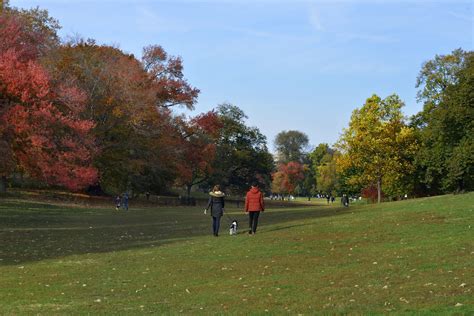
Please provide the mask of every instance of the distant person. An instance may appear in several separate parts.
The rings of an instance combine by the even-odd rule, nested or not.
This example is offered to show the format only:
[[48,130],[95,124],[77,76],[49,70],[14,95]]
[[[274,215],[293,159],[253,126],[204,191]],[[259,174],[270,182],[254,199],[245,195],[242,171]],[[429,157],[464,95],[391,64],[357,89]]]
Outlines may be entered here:
[[330,196],[328,195],[326,195],[327,203],[328,205],[330,202]]
[[346,207],[350,206],[349,205],[349,197],[345,194],[344,194],[341,200],[342,204]]
[[250,190],[247,192],[245,202],[245,210],[249,215],[249,234],[251,235],[255,234],[257,229],[258,223],[259,214],[264,211],[264,205],[263,194],[259,189],[257,183],[252,183]]
[[125,211],[128,211],[129,207],[129,197],[127,192],[125,193],[124,194],[122,200],[123,207]]
[[115,208],[117,212],[120,209],[121,205],[121,196],[119,195],[117,195],[115,199]]
[[333,196],[331,196],[331,203],[334,203],[335,201],[335,197]]
[[147,191],[145,194],[146,196],[146,200],[149,201],[150,196],[150,192]]
[[207,206],[204,211],[205,215],[209,209],[210,210],[210,214],[212,218],[213,222],[212,226],[213,230],[213,235],[218,238],[221,217],[223,216],[225,204],[225,198],[224,200],[225,195],[220,189],[220,185],[215,185],[212,191],[208,194],[210,195],[209,200]]

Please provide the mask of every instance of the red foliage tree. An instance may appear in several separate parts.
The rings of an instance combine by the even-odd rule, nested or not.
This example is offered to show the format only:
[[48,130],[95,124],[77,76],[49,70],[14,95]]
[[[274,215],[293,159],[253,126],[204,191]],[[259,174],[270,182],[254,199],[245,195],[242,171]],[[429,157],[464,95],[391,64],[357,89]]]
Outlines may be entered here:
[[48,58],[46,63],[57,82],[75,82],[88,94],[87,107],[84,116],[96,123],[93,133],[101,152],[96,156],[94,164],[99,170],[100,188],[108,193],[130,190],[137,192],[151,191],[157,193],[168,190],[176,175],[176,162],[181,160],[178,154],[182,143],[180,119],[176,119],[172,112],[172,106],[181,105],[191,108],[195,101],[199,90],[191,87],[184,78],[182,71],[183,67],[180,58],[169,57],[160,46],[151,46],[144,49],[144,56],[140,62],[132,55],[126,54],[117,48],[103,45],[98,45],[92,40],[83,40],[79,39],[64,45]]
[[[367,187],[362,189],[361,194],[362,197],[369,199],[371,203],[375,203],[378,199],[378,190],[376,186],[369,186]],[[381,198],[385,197],[384,196],[383,192],[381,192]]]
[[187,122],[183,120],[181,122],[181,140],[179,148],[179,157],[181,158],[177,164],[178,176],[178,184],[186,185],[188,198],[189,198],[192,186],[204,182],[212,171],[212,165],[214,161],[216,152],[216,147],[215,140],[222,125],[217,114],[212,111],[197,116]]
[[142,63],[149,76],[151,87],[156,96],[156,105],[160,107],[164,107],[168,108],[177,105],[185,105],[188,109],[192,109],[200,91],[190,86],[188,82],[184,78],[182,61],[180,57],[169,56],[161,46],[157,45],[152,45],[144,48],[143,50]]
[[291,161],[286,164],[283,163],[278,165],[278,171],[272,175],[273,180],[272,185],[272,190],[274,193],[289,194],[293,194],[299,181],[304,179],[305,166],[298,162]]
[[0,18],[0,95],[0,131],[3,155],[0,159],[0,173],[4,187],[7,176],[16,168],[49,184],[63,186],[73,190],[78,190],[95,181],[98,173],[91,165],[94,144],[88,133],[94,124],[90,121],[80,119],[79,115],[83,109],[85,96],[82,91],[71,85],[52,85],[48,74],[36,59],[39,55],[42,36],[33,34],[21,23],[26,23],[22,18],[1,13]]

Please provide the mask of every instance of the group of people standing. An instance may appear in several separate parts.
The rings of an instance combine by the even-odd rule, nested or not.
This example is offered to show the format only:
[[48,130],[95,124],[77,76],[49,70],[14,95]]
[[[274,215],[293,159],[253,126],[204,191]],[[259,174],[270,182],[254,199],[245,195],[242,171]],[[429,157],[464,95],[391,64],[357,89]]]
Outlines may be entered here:
[[[259,189],[257,183],[252,183],[250,190],[247,192],[245,200],[245,212],[247,212],[249,216],[249,226],[248,235],[254,235],[257,229],[259,216],[265,209],[263,194]],[[219,235],[220,221],[224,213],[225,201],[225,194],[220,190],[220,186],[217,184],[209,194],[210,196],[207,206],[204,211],[205,215],[209,209],[212,220],[213,235],[217,237]]]

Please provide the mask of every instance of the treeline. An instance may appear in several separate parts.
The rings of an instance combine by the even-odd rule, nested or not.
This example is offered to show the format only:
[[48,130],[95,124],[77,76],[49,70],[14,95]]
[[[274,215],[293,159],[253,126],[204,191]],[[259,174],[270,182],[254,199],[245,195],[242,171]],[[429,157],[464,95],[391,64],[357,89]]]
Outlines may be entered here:
[[276,158],[269,153],[265,137],[257,128],[247,126],[245,112],[232,104],[221,104],[209,112],[190,117],[176,114],[175,107],[193,109],[200,92],[184,78],[182,58],[169,55],[160,45],[146,46],[140,58],[122,51],[116,47],[98,44],[92,39],[61,40],[58,36],[59,23],[41,9],[22,10],[10,7],[7,0],[0,3],[0,191],[5,191],[9,185],[36,185],[111,194],[127,191],[163,194],[175,187],[185,188],[188,194],[195,185],[207,189],[218,182],[230,193],[242,194],[251,182],[257,180],[267,192],[310,196],[318,193],[336,195],[362,195],[373,200],[395,199],[407,196],[420,196],[473,190],[474,184],[474,53],[458,49],[448,55],[438,56],[424,64],[417,79],[418,101],[423,103],[423,111],[407,119],[402,113],[403,101],[395,94],[383,98],[374,94],[353,112],[348,126],[335,145],[321,144],[309,151],[308,136],[298,131],[283,131],[275,139]]
[[193,109],[200,91],[185,80],[182,58],[168,55],[162,47],[155,45],[146,46],[140,59],[115,47],[97,44],[94,40],[80,38],[63,42],[58,36],[59,24],[42,9],[21,10],[13,8],[4,0],[0,7],[0,191],[5,191],[8,186],[20,180],[20,184],[35,179],[36,185],[113,194],[128,191],[137,192],[168,193],[173,186],[185,187],[189,193],[194,185],[209,186],[213,183],[221,183],[231,192],[242,192],[253,179],[258,179],[263,185],[269,186],[271,172],[275,166],[266,146],[266,139],[257,128],[246,126],[246,114],[238,107],[228,104],[221,104],[212,111],[191,117],[175,114],[174,107]]
[[397,199],[405,197],[433,195],[454,192],[472,191],[474,187],[474,53],[458,49],[447,55],[441,55],[423,64],[416,83],[418,101],[423,103],[423,111],[407,119],[402,113],[403,101],[395,94],[383,98],[374,95],[367,99],[365,104],[353,111],[348,127],[344,129],[338,142],[331,148],[326,144],[321,144],[309,153],[304,150],[308,147],[308,137],[299,131],[283,131],[276,138],[275,143],[278,154],[278,171],[274,174],[272,186],[274,192],[284,194],[313,195],[317,193],[336,195],[346,194],[363,196],[378,202],[384,199]]

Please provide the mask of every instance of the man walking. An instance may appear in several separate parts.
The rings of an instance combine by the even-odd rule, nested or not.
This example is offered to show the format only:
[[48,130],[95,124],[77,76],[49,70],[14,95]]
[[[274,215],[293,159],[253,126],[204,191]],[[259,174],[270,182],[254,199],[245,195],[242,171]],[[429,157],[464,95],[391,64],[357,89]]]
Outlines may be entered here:
[[125,192],[123,196],[123,207],[125,211],[128,211],[129,205],[129,197],[127,192]]
[[249,190],[246,195],[245,204],[245,210],[249,215],[249,234],[252,235],[256,233],[258,222],[259,213],[264,211],[264,205],[263,194],[259,189],[257,183],[254,182]]

